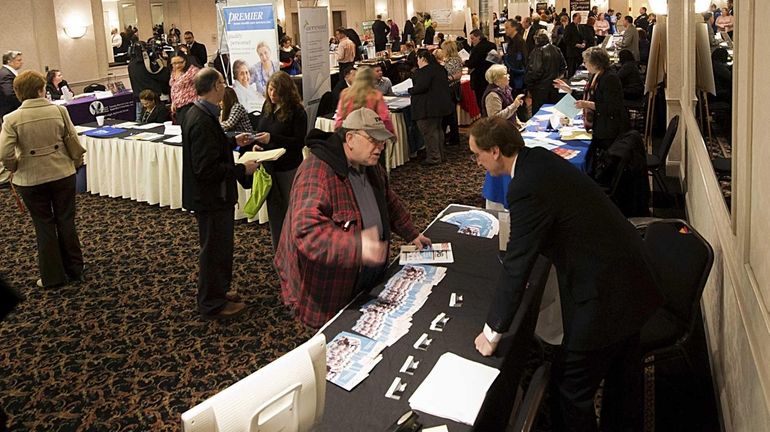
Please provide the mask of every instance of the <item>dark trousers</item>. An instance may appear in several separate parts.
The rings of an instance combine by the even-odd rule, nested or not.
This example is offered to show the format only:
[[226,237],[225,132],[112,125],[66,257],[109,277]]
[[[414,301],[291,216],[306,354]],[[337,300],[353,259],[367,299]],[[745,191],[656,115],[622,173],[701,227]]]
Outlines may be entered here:
[[442,118],[442,131],[445,131],[447,126],[449,127],[448,142],[445,144],[450,145],[455,145],[459,144],[459,126],[458,124],[456,104],[453,105],[452,113]]
[[83,258],[75,223],[76,204],[75,199],[76,176],[72,175],[62,179],[34,186],[15,186],[30,214],[35,229],[38,254],[38,265],[42,281],[45,286],[62,284],[67,282],[67,277],[75,279],[82,277],[83,267]]
[[483,101],[482,102],[484,91],[485,93],[485,88],[477,89],[479,88],[473,88],[474,93],[476,97],[477,107],[478,107],[480,111],[482,111]]
[[204,315],[216,314],[227,302],[225,295],[229,291],[232,279],[234,238],[234,218],[233,209],[229,209],[196,212],[199,228],[200,247],[199,262],[198,293],[197,297],[199,312]]
[[533,117],[537,113],[544,104],[550,104],[558,102],[559,95],[557,90],[551,86],[543,88],[532,88],[530,91],[532,102],[531,110]]
[[426,151],[426,162],[431,163],[438,163],[442,162],[446,159],[444,145],[444,133],[442,129],[442,117],[431,117],[425,119],[417,120],[418,127],[424,139]]
[[291,171],[275,172],[272,175],[272,185],[266,200],[273,251],[275,252],[278,246],[286,213],[288,210],[291,189],[297,169],[289,170]]
[[604,348],[592,351],[575,351],[565,350],[559,353],[553,365],[551,386],[553,409],[554,430],[565,431],[598,431],[594,405],[594,397],[602,379],[604,380],[601,415],[601,431],[642,431],[642,381],[639,341],[639,334]]

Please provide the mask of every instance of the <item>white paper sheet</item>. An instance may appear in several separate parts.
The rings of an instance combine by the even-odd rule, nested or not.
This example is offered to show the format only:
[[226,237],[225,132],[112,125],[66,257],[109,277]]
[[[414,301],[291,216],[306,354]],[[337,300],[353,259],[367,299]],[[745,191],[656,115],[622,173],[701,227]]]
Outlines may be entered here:
[[145,130],[163,126],[165,126],[161,123],[148,123],[140,125],[139,125],[132,127],[135,129]]
[[571,119],[578,115],[582,110],[575,107],[576,99],[570,94],[565,94],[558,103],[554,106],[554,110],[559,112],[565,116]]
[[411,78],[409,78],[396,85],[392,86],[392,90],[395,95],[408,95],[408,90],[413,87],[413,83]]
[[176,135],[178,136],[174,136],[171,138],[164,140],[165,143],[174,144],[181,144],[182,142],[182,136],[180,135]]
[[470,425],[474,423],[489,388],[499,373],[497,369],[462,358],[452,353],[444,353],[440,358],[429,374],[409,399],[410,407],[418,411]]
[[470,54],[464,49],[463,49],[459,51],[458,54],[463,61],[463,62],[467,61],[470,57]]
[[138,125],[137,124],[136,122],[129,121],[114,125],[113,127],[120,128],[127,128],[129,129],[134,128]]
[[182,134],[182,130],[180,125],[165,125],[164,132],[165,135],[180,135]]

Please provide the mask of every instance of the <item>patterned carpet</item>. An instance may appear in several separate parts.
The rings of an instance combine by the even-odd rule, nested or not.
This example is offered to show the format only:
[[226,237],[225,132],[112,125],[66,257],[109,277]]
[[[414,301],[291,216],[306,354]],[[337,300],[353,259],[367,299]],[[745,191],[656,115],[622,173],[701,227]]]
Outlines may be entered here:
[[[182,412],[256,370],[308,339],[314,332],[293,320],[281,303],[278,280],[271,266],[272,255],[268,225],[236,223],[233,285],[251,306],[246,315],[226,323],[201,321],[195,309],[198,239],[195,218],[188,213],[126,200],[82,194],[77,196],[77,221],[86,261],[86,283],[75,287],[40,289],[33,285],[38,277],[33,230],[28,215],[19,213],[8,189],[0,191],[0,274],[26,296],[26,301],[0,327],[0,404],[9,416],[11,430],[54,431],[178,431]],[[484,205],[480,193],[484,173],[470,161],[465,139],[459,147],[448,147],[449,162],[443,166],[427,168],[412,162],[391,172],[392,185],[410,209],[416,226],[422,230],[447,203]]]

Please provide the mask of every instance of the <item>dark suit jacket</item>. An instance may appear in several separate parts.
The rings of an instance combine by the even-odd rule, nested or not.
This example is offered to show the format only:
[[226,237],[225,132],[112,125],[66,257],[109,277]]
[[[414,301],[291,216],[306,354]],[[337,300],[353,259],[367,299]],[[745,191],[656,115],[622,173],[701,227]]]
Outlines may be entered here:
[[638,332],[651,313],[662,303],[640,235],[592,179],[552,152],[541,148],[524,148],[519,151],[507,196],[511,221],[510,236],[495,295],[486,321],[494,331],[507,331],[518,308],[531,270],[539,253],[545,256],[556,266],[560,290],[564,331],[563,345],[569,350],[594,350],[622,340]]
[[375,45],[378,47],[382,46],[382,49],[378,49],[377,51],[385,50],[383,49],[387,43],[387,36],[390,30],[388,26],[384,21],[380,20],[375,20],[372,26],[372,32],[374,37]]
[[13,82],[15,79],[15,74],[14,74],[4,66],[0,66],[0,123],[2,123],[2,117],[7,114],[17,109],[21,104],[17,98],[13,90]]
[[207,51],[206,46],[196,41],[189,47],[189,51],[190,55],[196,58],[200,67],[206,67],[207,63]]
[[595,108],[593,124],[593,139],[614,139],[621,134],[626,132],[629,128],[629,121],[627,112],[623,104],[623,87],[620,79],[614,71],[608,70],[601,74],[597,81],[596,88],[592,99],[595,104]]
[[451,98],[447,74],[446,69],[437,63],[433,63],[425,66],[426,67],[415,69],[413,77],[413,87],[408,90],[411,95],[412,120],[420,120],[428,118],[440,118],[450,114],[453,110],[454,104]]
[[435,29],[431,26],[430,26],[426,28],[424,37],[423,44],[428,45],[432,45],[434,42],[435,33]]
[[488,84],[485,78],[485,73],[492,64],[486,60],[487,54],[492,50],[496,49],[496,45],[492,42],[485,38],[482,38],[480,42],[472,48],[469,59],[465,62],[465,66],[472,70],[470,75],[472,88],[482,90],[486,88]]
[[536,46],[535,42],[534,37],[538,30],[542,29],[547,31],[547,27],[544,26],[538,23],[537,25],[532,25],[527,35],[526,41],[526,47],[528,55]]
[[563,41],[566,49],[565,57],[570,58],[580,58],[584,49],[578,48],[575,45],[585,42],[583,35],[577,26],[571,22],[566,27],[564,31]]
[[411,36],[410,40],[414,41],[414,23],[413,25],[409,19],[405,23],[401,42],[405,44],[407,41],[407,35]]
[[587,47],[596,46],[596,36],[595,31],[593,27],[586,24],[581,24],[579,28]]
[[340,77],[340,78],[332,90],[331,90],[333,105],[336,108],[340,98],[341,92],[345,89],[349,87],[347,83],[344,78]]
[[[170,112],[168,108],[165,104],[161,103],[156,105],[156,106],[143,123],[163,123],[167,121],[171,120]],[[144,119],[145,111],[143,108],[139,120]]]
[[237,201],[237,193],[236,180],[245,178],[245,166],[234,164],[233,151],[236,145],[235,139],[225,134],[218,120],[207,110],[196,102],[188,110],[184,117],[182,126],[183,146],[183,207],[191,211],[210,211],[232,209]]

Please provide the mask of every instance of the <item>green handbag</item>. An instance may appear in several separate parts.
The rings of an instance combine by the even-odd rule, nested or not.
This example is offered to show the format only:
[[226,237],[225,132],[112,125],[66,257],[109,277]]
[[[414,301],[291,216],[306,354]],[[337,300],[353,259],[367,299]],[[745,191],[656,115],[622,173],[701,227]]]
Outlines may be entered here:
[[259,211],[267,197],[272,185],[272,178],[266,171],[263,164],[253,175],[253,181],[251,190],[251,194],[242,211],[250,218],[254,218]]

